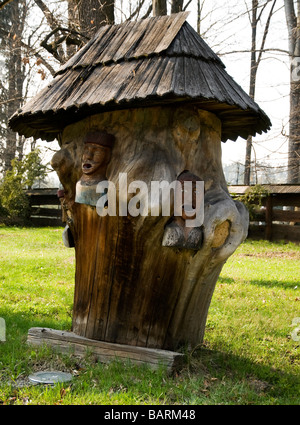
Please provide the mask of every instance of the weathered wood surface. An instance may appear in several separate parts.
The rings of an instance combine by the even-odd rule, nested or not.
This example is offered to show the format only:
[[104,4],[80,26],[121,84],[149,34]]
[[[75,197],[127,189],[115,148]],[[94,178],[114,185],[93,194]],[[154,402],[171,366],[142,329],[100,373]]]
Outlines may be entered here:
[[[273,195],[282,195],[289,194],[293,196],[295,195],[299,196],[300,194],[300,185],[298,184],[263,184],[260,186],[263,186],[266,190],[268,192]],[[250,190],[252,186],[246,185],[230,185],[229,188],[230,193],[234,195],[240,195],[244,194]]]
[[285,210],[273,209],[272,214],[272,219],[273,221],[290,222],[299,222],[300,224],[300,209],[293,211]]
[[27,343],[38,346],[46,344],[63,353],[71,353],[77,356],[81,357],[85,356],[87,352],[94,355],[100,362],[105,363],[110,362],[114,360],[129,361],[134,364],[146,364],[155,369],[164,366],[170,371],[178,369],[184,364],[184,355],[179,353],[165,350],[154,349],[110,343],[93,340],[78,336],[72,332],[63,331],[46,328],[31,328],[28,332]]
[[[300,226],[293,226],[286,224],[272,224],[272,228],[271,241],[289,241],[299,243],[300,239]],[[266,238],[266,226],[263,224],[259,225],[251,223],[249,227],[249,238],[258,240]]]
[[276,194],[272,195],[272,202],[274,206],[289,206],[300,207],[300,193],[294,193],[296,194],[289,193],[291,194]]
[[26,195],[28,196],[29,200],[31,206],[50,205],[60,205],[59,198],[58,200],[57,193],[57,189],[45,189],[43,190],[35,190],[25,191]]
[[42,217],[38,217],[32,216],[34,217],[30,217],[30,223],[35,227],[62,227],[65,225],[64,224],[61,219],[57,218]]
[[[76,270],[73,321],[73,332],[87,338],[130,345],[173,350],[183,344],[194,346],[202,342],[207,314],[217,278],[224,263],[246,236],[248,225],[248,213],[242,204],[233,201],[228,192],[221,165],[221,124],[215,115],[195,108],[155,107],[150,108],[111,112],[92,116],[66,128],[63,135],[61,151],[54,156],[52,164],[58,173],[66,193],[63,203],[69,217],[69,224],[75,240]],[[85,133],[96,128],[115,135],[116,140],[106,177],[118,187],[119,173],[127,173],[128,185],[133,181],[142,180],[149,187],[149,210],[151,205],[150,190],[151,181],[167,180],[170,184],[186,169],[203,178],[205,185],[204,241],[200,251],[162,246],[165,225],[170,217],[143,216],[113,216],[99,217],[95,207],[74,202],[76,182],[80,179],[81,155]],[[117,201],[117,206],[126,194],[120,189]]]
[[272,236],[272,219],[273,201],[273,197],[271,196],[267,196],[266,201],[266,207],[265,211],[266,219],[266,239],[270,240]]
[[51,84],[13,116],[10,121],[11,128],[28,137],[39,137],[49,140],[59,137],[65,126],[94,113],[99,113],[111,110],[169,104],[180,102],[191,102],[199,108],[216,113],[222,121],[221,140],[225,141],[229,139],[236,140],[238,136],[246,138],[269,129],[271,124],[269,118],[238,84],[228,75],[222,62],[191,26],[186,22],[187,12],[167,16],[163,16],[112,26],[105,26],[100,29],[97,35],[60,69]]
[[61,218],[62,213],[60,208],[45,208],[33,207],[35,208],[31,208],[31,216],[48,217]]
[[61,205],[60,201],[57,195],[57,189],[33,189],[25,191],[25,192],[28,197],[31,209],[30,222],[35,226],[63,226],[63,221]]
[[[276,185],[266,184],[262,186],[270,193],[266,196],[262,197],[261,201],[263,206],[258,213],[256,213],[252,223],[250,223],[248,236],[251,238],[260,239],[266,239],[275,241],[282,240],[296,242],[300,242],[300,226],[297,224],[300,223],[300,185],[290,185],[286,184]],[[252,186],[246,186],[230,186],[229,190],[232,196],[245,194]],[[260,221],[260,224],[255,223]],[[286,209],[281,208],[286,207]]]

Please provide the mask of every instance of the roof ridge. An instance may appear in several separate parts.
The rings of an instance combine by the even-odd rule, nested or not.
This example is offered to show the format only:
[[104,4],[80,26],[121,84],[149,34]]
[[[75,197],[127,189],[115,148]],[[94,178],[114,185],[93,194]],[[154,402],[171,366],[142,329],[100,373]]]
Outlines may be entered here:
[[[174,58],[182,57],[188,58],[199,59],[199,55],[190,54],[184,53],[169,53],[167,52],[162,56],[158,54],[152,53],[148,55],[145,54],[137,57],[121,58],[117,60],[108,60],[104,62],[99,62],[92,64],[87,65],[83,64],[76,65],[71,68],[67,68],[64,72],[59,73],[58,71],[55,76],[63,74],[67,70],[72,69],[73,71],[77,71],[81,69],[88,69],[91,71],[99,66],[99,65],[104,66],[109,66],[113,64],[117,65],[123,62],[129,63],[130,62],[144,60],[150,60],[155,57]],[[216,62],[215,60],[202,57],[201,56],[201,60],[208,63],[211,62]],[[223,63],[221,64],[225,67]]]

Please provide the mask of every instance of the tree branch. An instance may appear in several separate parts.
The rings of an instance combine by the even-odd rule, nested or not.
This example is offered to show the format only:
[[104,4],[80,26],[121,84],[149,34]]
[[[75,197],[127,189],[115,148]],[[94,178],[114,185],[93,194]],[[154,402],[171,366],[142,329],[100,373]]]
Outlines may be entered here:
[[[43,13],[46,18],[47,22],[50,27],[52,31],[56,28],[60,26],[60,23],[42,0],[34,0],[37,6],[41,9]],[[55,58],[61,63],[64,63],[66,59],[64,51],[59,43],[58,43],[56,39],[57,46],[56,49],[56,56],[52,53]]]
[[[53,76],[54,76],[56,71],[53,68],[36,50],[29,45],[25,43],[22,41],[20,41],[21,46],[25,48],[26,50],[32,54],[43,63],[43,64],[48,70],[51,74]],[[3,30],[4,29],[0,28],[0,35],[4,37],[8,37],[8,32]]]
[[[145,2],[145,0],[140,0],[139,3],[136,8],[126,20],[126,22],[129,21],[131,21],[140,11]],[[152,4],[151,7],[152,9]]]
[[0,3],[0,10],[6,6],[6,5],[12,1],[13,0],[5,0],[1,2]]
[[151,13],[153,8],[152,6],[152,2],[149,6],[148,10],[147,11],[142,18],[142,19],[146,19]]
[[34,0],[37,6],[41,9],[43,13],[46,18],[48,24],[52,30],[53,30],[60,25],[60,24],[53,14],[49,9],[45,3],[41,0]]
[[261,6],[261,9],[257,19],[257,22],[260,20],[264,10],[270,1],[273,1],[271,0],[266,0],[266,3],[265,1],[264,5]]
[[183,11],[186,11],[189,5],[191,4],[192,0],[189,0],[183,8]]
[[[218,56],[223,56],[231,54],[245,53],[249,53],[252,51],[248,49],[246,50],[238,50],[221,53],[218,53]],[[289,55],[289,51],[282,49],[268,48],[263,50],[265,51],[263,52],[277,52]],[[258,49],[254,51],[256,52],[260,52],[260,49]]]
[[[74,44],[72,45],[82,46],[83,42],[79,39],[74,37],[70,37],[70,33],[75,36],[79,36],[89,40],[88,37],[72,29],[62,27],[58,26],[51,31],[40,44],[43,47],[51,54],[61,63],[65,62],[64,61],[64,57],[61,56],[58,51],[64,41],[69,45]],[[48,40],[54,35],[56,36],[54,42],[48,43]],[[63,34],[58,39],[59,31]]]
[[269,29],[270,23],[276,3],[277,0],[274,0],[268,16],[264,31],[264,32],[260,49],[259,54],[257,61],[257,68],[261,60],[262,54],[263,53],[266,40]]

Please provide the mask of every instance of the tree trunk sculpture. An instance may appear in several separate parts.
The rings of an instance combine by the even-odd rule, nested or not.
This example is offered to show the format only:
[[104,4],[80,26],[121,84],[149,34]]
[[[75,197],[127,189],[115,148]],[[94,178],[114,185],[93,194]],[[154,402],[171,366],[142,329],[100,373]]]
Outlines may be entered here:
[[[248,213],[243,204],[233,201],[228,192],[221,165],[221,122],[215,115],[192,106],[185,107],[165,106],[107,112],[89,117],[65,128],[62,136],[61,149],[53,158],[52,163],[64,187],[64,197],[63,202],[68,226],[74,240],[76,255],[76,268],[73,322],[73,332],[91,339],[152,348],[175,350],[183,344],[193,348],[203,340],[207,314],[217,279],[226,260],[246,237],[248,226]],[[191,245],[183,243],[170,243],[168,231],[172,218],[172,204],[170,216],[151,215],[151,182],[164,180],[172,183],[184,172],[203,179],[205,188],[204,207],[204,220]],[[76,187],[83,175],[83,155],[87,136],[92,131],[104,132],[114,138],[109,159],[102,174],[117,187],[117,215],[100,216],[96,206],[76,201]],[[148,214],[133,216],[119,213],[119,206],[130,202],[136,194],[128,192],[121,187],[120,175],[127,178],[127,188],[133,181],[143,181],[149,189]]]

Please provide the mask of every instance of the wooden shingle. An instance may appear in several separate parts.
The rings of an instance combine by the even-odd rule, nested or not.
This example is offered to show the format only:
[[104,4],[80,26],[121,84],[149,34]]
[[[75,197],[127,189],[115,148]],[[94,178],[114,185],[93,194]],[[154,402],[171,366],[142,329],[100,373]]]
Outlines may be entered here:
[[92,114],[118,109],[143,107],[179,103],[192,103],[201,108],[215,113],[222,120],[222,140],[236,140],[238,136],[246,137],[267,131],[271,125],[269,118],[247,94],[227,73],[224,65],[220,59],[186,21],[187,12],[177,14],[157,17],[139,21],[101,27],[95,37],[80,50],[64,65],[60,68],[52,82],[33,99],[11,117],[9,124],[12,129],[27,137],[41,138],[49,141],[58,136],[65,126]]

